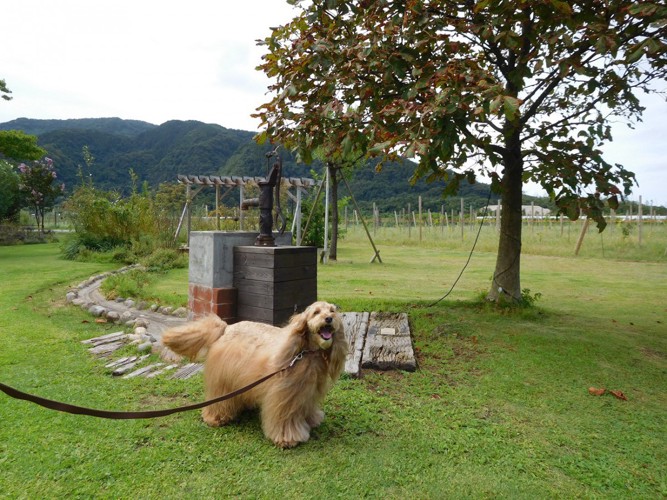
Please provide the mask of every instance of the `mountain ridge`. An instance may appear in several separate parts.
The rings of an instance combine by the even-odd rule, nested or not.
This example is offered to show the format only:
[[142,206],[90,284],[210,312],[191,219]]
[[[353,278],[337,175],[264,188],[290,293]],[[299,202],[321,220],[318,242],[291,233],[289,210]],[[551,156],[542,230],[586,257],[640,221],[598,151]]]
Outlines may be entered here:
[[[0,130],[17,129],[38,137],[38,143],[54,161],[59,179],[64,182],[69,191],[81,182],[80,174],[90,175],[95,185],[101,188],[129,192],[132,186],[131,169],[140,183],[146,181],[152,188],[163,182],[175,182],[178,174],[201,175],[264,175],[267,169],[266,152],[272,147],[268,144],[258,145],[253,139],[255,133],[192,120],[171,120],[159,125],[139,121],[116,118],[97,118],[54,120],[21,118],[0,124]],[[414,171],[414,165],[406,161],[386,163],[378,173],[375,168],[376,162],[370,162],[347,175],[359,205],[366,209],[374,203],[383,211],[402,210],[410,203],[415,208],[421,195],[424,209],[440,211],[442,204],[446,209],[459,207],[458,198],[443,199],[444,181],[428,183],[422,180],[411,186],[409,180]],[[312,169],[322,174],[322,165],[316,162],[310,165],[299,163],[290,152],[280,149],[284,175],[291,177],[310,177]],[[488,197],[489,186],[481,183],[471,185],[463,182],[460,194],[476,207],[483,207]],[[83,158],[84,145],[95,158],[89,169]],[[342,189],[340,196],[347,196],[347,189]]]

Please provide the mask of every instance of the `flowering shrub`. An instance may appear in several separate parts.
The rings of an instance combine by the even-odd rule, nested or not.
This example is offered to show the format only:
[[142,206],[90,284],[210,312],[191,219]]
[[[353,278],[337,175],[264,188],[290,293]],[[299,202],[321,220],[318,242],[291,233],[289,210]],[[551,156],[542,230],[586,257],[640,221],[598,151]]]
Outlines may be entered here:
[[35,161],[30,165],[21,163],[18,168],[19,182],[19,189],[24,198],[25,204],[29,206],[33,209],[39,231],[44,231],[44,215],[47,209],[51,208],[58,197],[62,195],[65,188],[64,183],[57,183],[57,175],[53,164],[53,160],[45,157],[43,160]]

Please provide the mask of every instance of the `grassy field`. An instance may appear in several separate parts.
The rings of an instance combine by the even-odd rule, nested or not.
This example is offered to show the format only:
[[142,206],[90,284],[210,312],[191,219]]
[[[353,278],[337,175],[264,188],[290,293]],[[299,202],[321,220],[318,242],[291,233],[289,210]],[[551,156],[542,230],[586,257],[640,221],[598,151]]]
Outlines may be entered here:
[[[374,253],[360,230],[349,231],[339,249],[339,260],[319,267],[318,295],[348,310],[408,311],[419,364],[418,372],[365,372],[362,379],[341,379],[326,401],[327,420],[307,444],[286,452],[276,449],[263,437],[256,414],[246,414],[238,424],[216,430],[206,427],[194,412],[148,421],[108,421],[57,413],[0,395],[0,497],[203,498],[235,496],[257,498],[491,498],[664,498],[667,493],[667,279],[664,228],[654,228],[653,239],[639,247],[631,237],[605,240],[605,259],[596,233],[588,234],[579,258],[572,257],[577,232],[571,241],[526,228],[522,268],[523,286],[542,295],[536,307],[511,311],[480,304],[478,298],[489,286],[495,260],[493,231],[485,230],[469,266],[453,293],[435,306],[428,306],[447,292],[467,258],[474,233],[422,238],[383,228],[375,233],[384,264],[369,264]],[[203,399],[201,378],[175,382],[167,379],[114,380],[78,341],[118,329],[93,323],[86,313],[64,304],[65,288],[95,273],[110,268],[110,264],[76,263],[59,259],[57,245],[0,247],[0,382],[47,397],[99,408],[125,410],[163,408]],[[182,301],[187,289],[187,272],[178,270],[156,277],[149,292],[166,304]],[[588,394],[591,386],[623,391],[628,400]]]

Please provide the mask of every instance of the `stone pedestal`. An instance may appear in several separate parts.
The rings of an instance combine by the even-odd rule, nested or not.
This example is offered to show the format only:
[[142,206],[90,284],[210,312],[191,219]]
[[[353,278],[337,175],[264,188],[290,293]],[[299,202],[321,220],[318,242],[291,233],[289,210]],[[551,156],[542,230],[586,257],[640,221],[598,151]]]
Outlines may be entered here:
[[237,319],[257,321],[280,326],[284,325],[294,313],[303,311],[308,305],[317,300],[317,252],[315,247],[297,247],[291,246],[277,247],[236,246],[234,250],[234,286],[237,290]]
[[[235,246],[252,245],[257,237],[257,232],[237,232],[201,231],[191,233],[189,249],[189,296],[188,305],[189,313],[188,320],[196,319],[211,313],[216,314],[229,323],[235,322],[237,317],[237,291],[233,283],[234,261],[233,250]],[[283,245],[291,245],[291,232],[282,235],[275,235],[277,243]]]

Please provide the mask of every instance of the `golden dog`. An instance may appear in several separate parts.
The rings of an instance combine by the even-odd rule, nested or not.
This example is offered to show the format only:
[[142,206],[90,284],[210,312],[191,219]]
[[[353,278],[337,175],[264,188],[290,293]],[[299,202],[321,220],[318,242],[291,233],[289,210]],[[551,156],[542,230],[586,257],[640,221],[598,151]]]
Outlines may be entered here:
[[204,374],[206,400],[212,399],[231,392],[289,365],[300,352],[305,351],[303,357],[287,370],[246,392],[228,400],[203,408],[203,420],[210,426],[224,425],[235,419],[242,410],[259,407],[264,434],[279,447],[289,448],[309,440],[311,429],[320,425],[325,417],[321,405],[326,394],[343,369],[347,351],[343,323],[334,305],[324,302],[314,302],[303,313],[293,316],[285,327],[281,328],[261,323],[245,321],[229,325],[214,315],[164,332],[162,342],[175,352],[193,359],[206,359]]

